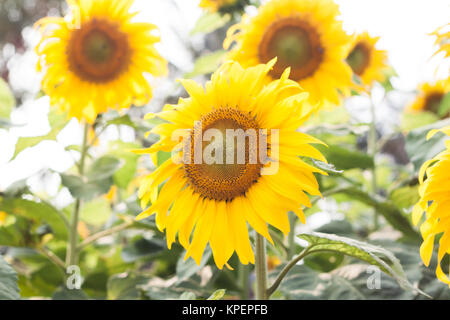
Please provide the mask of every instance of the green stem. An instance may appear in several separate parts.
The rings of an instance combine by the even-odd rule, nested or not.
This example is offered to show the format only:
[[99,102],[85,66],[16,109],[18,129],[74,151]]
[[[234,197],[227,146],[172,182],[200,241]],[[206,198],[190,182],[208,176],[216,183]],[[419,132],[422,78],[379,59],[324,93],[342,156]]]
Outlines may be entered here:
[[288,247],[287,260],[290,260],[295,254],[295,227],[297,219],[293,212],[289,216],[290,228],[290,232],[288,235]]
[[309,251],[312,247],[313,246],[308,246],[310,247],[305,248],[297,257],[289,262],[283,269],[280,273],[277,278],[269,289],[267,289],[266,294],[268,298],[274,293],[281,283],[284,278],[290,270],[293,267],[302,259],[309,253]]
[[[370,133],[369,137],[369,141],[368,145],[369,153],[373,158],[374,163],[372,169],[371,190],[374,196],[377,194],[376,168],[376,161],[377,147],[376,124],[376,119],[375,106],[372,100],[372,98],[370,95],[371,104],[370,102],[371,120]],[[379,225],[379,219],[377,210],[375,210],[373,218],[374,230],[377,230]]]
[[78,251],[92,243],[101,238],[107,236],[111,235],[126,229],[135,223],[133,222],[135,221],[128,221],[116,226],[106,230],[101,231],[92,235],[81,242],[78,246]]
[[[69,232],[69,240],[66,258],[66,266],[76,265],[78,261],[78,252],[77,248],[78,238],[78,230],[77,230],[80,212],[81,206],[81,199],[77,198],[75,202],[74,209],[72,216]],[[87,140],[88,138],[89,124],[85,123],[84,127],[83,140],[81,148],[81,156],[79,164],[79,174],[82,179],[84,174],[85,161],[88,149],[88,145]]]
[[266,254],[265,241],[263,237],[258,233],[256,233],[255,263],[256,281],[256,300],[268,300],[267,292],[266,287],[267,289],[267,271]]
[[248,300],[250,295],[249,290],[249,265],[247,265],[239,264],[239,282],[241,285],[241,299],[244,300]]

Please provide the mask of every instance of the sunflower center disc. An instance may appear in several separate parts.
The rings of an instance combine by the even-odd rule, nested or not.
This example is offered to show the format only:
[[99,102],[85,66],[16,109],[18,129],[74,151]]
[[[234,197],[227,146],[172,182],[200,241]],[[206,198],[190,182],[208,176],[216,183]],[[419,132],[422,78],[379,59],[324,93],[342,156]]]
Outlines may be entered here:
[[277,56],[277,63],[271,72],[274,77],[280,77],[283,72],[287,67],[291,67],[291,74],[290,78],[294,80],[300,80],[312,75],[319,67],[323,57],[323,51],[317,31],[306,22],[297,18],[285,18],[274,23],[269,27],[264,35],[259,47],[259,54],[261,62],[266,63]]
[[127,35],[121,32],[116,25],[105,20],[97,19],[93,19],[86,23],[72,33],[67,50],[67,54],[70,68],[77,76],[86,81],[97,83],[109,82],[114,80],[127,69],[130,63],[131,50],[130,49]]
[[[259,128],[254,118],[234,108],[219,108],[202,117],[200,125],[196,126],[191,134],[190,148],[191,152],[191,162],[183,166],[193,189],[205,197],[221,201],[229,201],[236,197],[244,194],[259,177],[263,164],[259,158],[259,144],[261,139],[267,139],[259,134]],[[201,163],[195,157],[196,150],[201,152]]]
[[368,47],[364,44],[362,43],[358,43],[350,53],[347,58],[346,60],[349,65],[352,69],[354,73],[358,75],[362,75],[368,66],[370,61],[370,51]]
[[433,113],[438,114],[440,113],[440,108],[444,95],[441,93],[432,93],[427,96],[425,100],[425,110],[429,111]]

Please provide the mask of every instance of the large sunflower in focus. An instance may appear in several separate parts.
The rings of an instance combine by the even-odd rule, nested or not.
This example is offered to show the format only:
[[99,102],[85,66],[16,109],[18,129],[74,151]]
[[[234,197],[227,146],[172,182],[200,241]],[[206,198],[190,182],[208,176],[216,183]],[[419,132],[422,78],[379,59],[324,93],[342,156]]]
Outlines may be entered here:
[[[440,236],[439,242],[438,259],[436,274],[441,281],[450,285],[450,280],[442,269],[441,262],[445,255],[450,253],[450,154],[450,140],[446,140],[446,150],[441,153],[434,158],[425,162],[420,171],[419,176],[420,187],[419,192],[421,197],[419,201],[415,206],[413,210],[413,224],[418,225],[425,211],[426,217],[420,228],[423,240],[420,250],[421,257],[426,266],[429,265],[433,250],[435,238]],[[439,131],[443,131],[446,135],[450,135],[450,126]],[[432,130],[428,136],[430,137],[439,130]],[[423,180],[426,173],[426,181]]]
[[450,79],[438,81],[432,84],[428,83],[424,83],[419,87],[417,96],[414,102],[409,105],[407,109],[410,112],[416,112],[427,111],[437,115],[441,118],[445,118],[449,116],[450,110],[446,110],[445,113],[442,113],[441,106],[444,98],[450,91]]
[[[315,196],[320,194],[314,172],[325,173],[302,160],[299,156],[310,157],[325,161],[324,157],[309,143],[321,143],[317,139],[296,130],[314,110],[304,103],[307,95],[296,82],[289,80],[289,70],[283,73],[280,79],[267,83],[267,76],[276,61],[245,69],[236,62],[227,62],[216,72],[204,88],[191,80],[181,81],[191,97],[179,101],[178,105],[167,105],[157,116],[169,122],[155,127],[152,132],[160,135],[160,141],[139,153],[155,155],[158,151],[185,150],[184,156],[188,161],[178,161],[182,157],[177,152],[143,180],[139,194],[144,209],[151,200],[151,206],[138,216],[138,220],[156,213],[156,224],[160,230],[166,230],[167,242],[169,249],[178,234],[178,240],[187,251],[185,258],[192,257],[198,264],[209,241],[217,267],[223,268],[235,250],[242,264],[254,263],[254,256],[247,228],[247,222],[260,234],[273,243],[268,231],[267,223],[287,234],[290,228],[287,212],[292,211],[304,222],[302,206],[311,206],[309,198],[305,192]],[[227,138],[220,142],[215,139],[209,144],[198,142],[211,128],[225,136],[227,130],[260,132],[256,141],[249,139],[233,148],[229,159],[229,149],[225,147],[225,142],[234,141]],[[220,161],[195,161],[195,147],[204,155],[215,143],[214,153]],[[258,157],[252,157],[250,150],[257,151]],[[176,136],[185,134],[181,144]]]
[[229,54],[229,58],[236,60],[246,67],[268,62],[275,57],[279,59],[270,74],[273,79],[279,78],[285,68],[290,67],[291,71],[290,78],[300,84],[310,95],[309,101],[314,104],[321,102],[330,103],[336,105],[340,104],[340,93],[347,94],[352,83],[351,79],[352,71],[345,62],[351,42],[350,37],[343,31],[341,22],[336,19],[339,14],[338,6],[331,0],[273,0],[260,7],[257,15],[251,18],[245,16],[242,22],[230,28],[224,44],[225,48],[229,48],[234,41],[236,44]]
[[379,37],[371,37],[367,32],[357,35],[346,59],[354,74],[358,76],[364,86],[371,86],[374,81],[381,81],[385,79],[384,71],[387,67],[386,61],[387,59],[387,55],[386,51],[377,49],[376,47]]
[[136,23],[131,20],[137,14],[128,12],[134,0],[68,0],[70,14],[64,18],[49,17],[40,20],[37,24],[42,30],[43,37],[36,50],[39,55],[38,70],[44,69],[45,73],[42,84],[43,90],[50,96],[53,105],[58,105],[72,117],[85,120],[92,123],[99,113],[105,112],[109,108],[119,109],[128,107],[132,104],[142,105],[148,102],[152,95],[152,90],[145,76],[145,72],[157,76],[166,74],[166,63],[155,49],[154,45],[159,41],[159,37],[153,33],[157,27],[148,23]]

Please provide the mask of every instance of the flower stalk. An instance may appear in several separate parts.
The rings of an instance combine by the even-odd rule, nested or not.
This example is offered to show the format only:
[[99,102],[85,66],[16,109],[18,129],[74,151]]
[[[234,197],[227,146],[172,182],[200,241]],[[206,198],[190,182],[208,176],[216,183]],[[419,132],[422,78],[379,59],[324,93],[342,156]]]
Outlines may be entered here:
[[258,233],[256,233],[255,265],[256,281],[256,300],[268,300],[267,289],[267,269],[266,254],[265,241],[263,237]]

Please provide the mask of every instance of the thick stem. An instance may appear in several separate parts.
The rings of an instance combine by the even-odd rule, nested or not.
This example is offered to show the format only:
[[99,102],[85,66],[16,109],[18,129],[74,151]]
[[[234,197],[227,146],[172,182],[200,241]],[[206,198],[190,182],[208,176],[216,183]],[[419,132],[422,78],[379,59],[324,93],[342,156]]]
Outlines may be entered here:
[[[372,98],[370,95],[371,101],[370,107],[371,115],[371,123],[370,130],[369,141],[368,145],[369,153],[373,158],[374,163],[372,169],[371,190],[374,196],[377,192],[376,169],[376,160],[375,160],[377,152],[377,146],[376,123],[376,119],[375,106],[372,100]],[[374,230],[378,230],[378,221],[379,219],[377,210],[374,210],[373,222],[374,226]]]
[[290,232],[288,235],[288,245],[287,260],[290,260],[295,254],[295,229],[296,221],[297,221],[296,217],[292,212],[289,216],[290,228]]
[[263,237],[258,233],[256,233],[255,263],[256,281],[256,300],[268,300],[267,292],[266,287],[267,289],[267,271],[266,254],[265,241]]
[[239,266],[239,282],[241,285],[241,299],[244,300],[248,300],[250,296],[249,277],[249,265],[245,265],[241,264]]
[[[77,198],[75,202],[74,209],[70,225],[69,236],[69,241],[67,250],[66,261],[67,266],[76,265],[78,261],[78,252],[77,248],[78,238],[78,230],[77,230],[80,212],[81,206],[81,199]],[[88,137],[89,125],[86,123],[84,126],[83,140],[81,148],[81,156],[79,164],[79,174],[82,178],[84,174],[85,161],[87,153],[88,147],[87,141]]]

